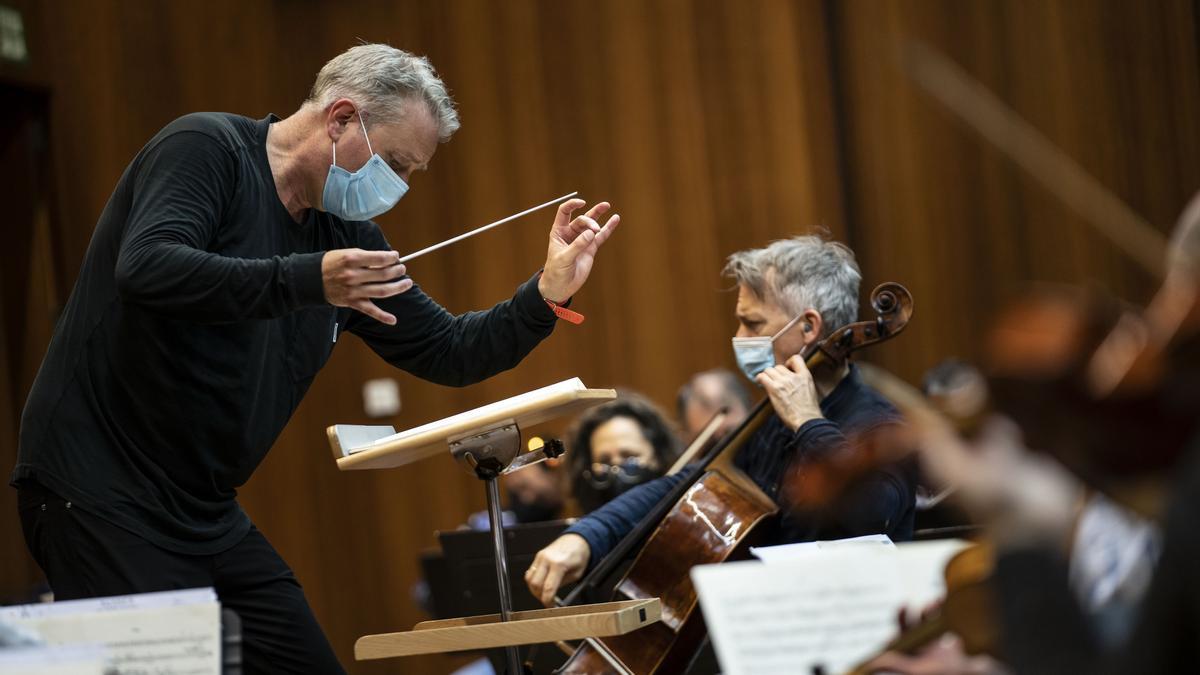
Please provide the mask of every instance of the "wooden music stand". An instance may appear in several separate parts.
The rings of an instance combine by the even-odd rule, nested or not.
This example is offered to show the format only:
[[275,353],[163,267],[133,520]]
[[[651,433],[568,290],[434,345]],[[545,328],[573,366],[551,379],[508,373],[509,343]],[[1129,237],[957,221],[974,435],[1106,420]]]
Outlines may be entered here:
[[562,442],[553,439],[536,451],[522,452],[521,430],[616,398],[614,389],[588,389],[576,378],[396,434],[392,427],[336,425],[328,427],[328,437],[340,470],[395,468],[442,453],[445,448],[485,484],[499,590],[500,614],[421,622],[411,631],[363,636],[355,643],[355,659],[364,660],[442,652],[505,647],[510,675],[522,674],[517,645],[622,635],[659,620],[662,608],[658,599],[625,601],[517,612],[512,610],[497,477],[563,454]]

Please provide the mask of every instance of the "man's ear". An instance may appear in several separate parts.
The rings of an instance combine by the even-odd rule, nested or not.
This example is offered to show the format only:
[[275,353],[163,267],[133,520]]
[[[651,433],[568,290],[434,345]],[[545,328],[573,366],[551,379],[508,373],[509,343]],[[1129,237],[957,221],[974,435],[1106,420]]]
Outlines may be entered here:
[[357,118],[357,107],[350,99],[342,98],[337,100],[326,109],[325,116],[325,125],[327,133],[332,140],[336,142],[347,130],[351,122]]
[[824,323],[820,313],[815,310],[810,308],[803,313],[801,320],[801,328],[804,333],[805,345],[810,344],[819,340],[824,331]]

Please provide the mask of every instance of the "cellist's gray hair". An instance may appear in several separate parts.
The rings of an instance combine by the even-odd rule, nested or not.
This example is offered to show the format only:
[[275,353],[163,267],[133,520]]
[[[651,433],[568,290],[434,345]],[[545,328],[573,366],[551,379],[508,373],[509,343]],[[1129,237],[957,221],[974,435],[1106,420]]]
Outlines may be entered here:
[[861,274],[853,252],[844,244],[826,240],[818,235],[806,235],[775,241],[765,247],[736,252],[729,257],[722,273],[745,286],[763,300],[775,302],[792,316],[798,315],[810,308],[815,309],[823,319],[823,336],[856,320]]

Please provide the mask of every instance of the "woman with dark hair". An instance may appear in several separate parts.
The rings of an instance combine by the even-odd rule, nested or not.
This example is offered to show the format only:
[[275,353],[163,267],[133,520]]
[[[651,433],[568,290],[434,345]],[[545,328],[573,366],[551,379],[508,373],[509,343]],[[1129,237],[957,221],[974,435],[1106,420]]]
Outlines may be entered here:
[[570,460],[573,493],[583,513],[592,511],[630,488],[663,475],[680,454],[680,441],[666,416],[648,398],[633,392],[621,392],[619,398],[610,403],[594,408],[578,419],[568,435],[568,456]]

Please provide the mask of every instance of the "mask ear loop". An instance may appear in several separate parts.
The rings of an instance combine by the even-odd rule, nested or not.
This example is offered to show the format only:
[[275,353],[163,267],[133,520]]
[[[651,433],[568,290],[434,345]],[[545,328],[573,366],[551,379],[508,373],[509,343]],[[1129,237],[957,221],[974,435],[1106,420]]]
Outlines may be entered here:
[[794,318],[770,338],[772,342],[784,333],[793,327],[804,316],[803,312]]
[[[367,138],[367,149],[373,156],[375,151],[371,149],[371,137],[367,135],[367,126],[362,119],[362,110],[359,110],[359,124],[362,128],[362,138]],[[334,141],[334,166],[337,167],[337,141]]]
[[360,121],[360,125],[363,131],[368,147],[369,152],[373,155],[375,154],[371,146],[365,127],[365,123],[362,116],[361,110],[359,110],[358,114]]

